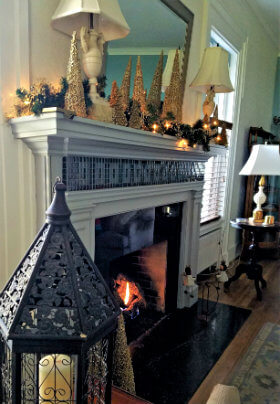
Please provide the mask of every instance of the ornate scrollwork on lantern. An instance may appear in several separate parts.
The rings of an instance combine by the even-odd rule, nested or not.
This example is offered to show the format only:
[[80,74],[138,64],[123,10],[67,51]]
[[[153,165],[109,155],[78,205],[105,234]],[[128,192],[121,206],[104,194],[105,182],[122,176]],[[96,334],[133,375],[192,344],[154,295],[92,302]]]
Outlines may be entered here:
[[2,335],[0,342],[0,404],[57,404],[62,402],[66,404],[90,403],[111,404],[111,373],[109,369],[112,356],[112,332],[116,326],[119,308],[103,278],[87,252],[70,221],[70,213],[65,200],[65,184],[57,183],[55,187],[56,193],[54,200],[47,212],[47,221],[10,280],[0,295],[0,331]]
[[41,231],[35,243],[31,248],[27,255],[19,266],[2,293],[0,297],[0,305],[1,309],[0,314],[0,318],[8,329],[10,327],[22,298],[25,290],[30,278],[30,276],[33,271],[44,242],[48,234],[49,226],[45,225]]

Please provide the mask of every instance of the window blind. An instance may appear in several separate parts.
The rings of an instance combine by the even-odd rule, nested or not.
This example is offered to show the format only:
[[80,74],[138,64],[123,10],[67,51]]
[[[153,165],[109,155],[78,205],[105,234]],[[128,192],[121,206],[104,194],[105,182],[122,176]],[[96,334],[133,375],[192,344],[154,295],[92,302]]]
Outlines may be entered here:
[[223,216],[226,187],[227,170],[228,154],[228,150],[224,153],[215,155],[210,158],[207,162],[205,166],[205,176],[202,200],[201,219],[201,224],[217,219],[222,216]]

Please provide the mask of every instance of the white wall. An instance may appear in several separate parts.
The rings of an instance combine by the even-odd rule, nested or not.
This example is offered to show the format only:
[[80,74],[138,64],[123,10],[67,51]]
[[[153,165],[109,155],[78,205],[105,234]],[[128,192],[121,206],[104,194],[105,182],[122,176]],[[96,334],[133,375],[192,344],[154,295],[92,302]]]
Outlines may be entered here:
[[53,82],[58,82],[60,77],[64,75],[69,53],[70,41],[66,36],[52,30],[49,23],[51,16],[59,0],[2,0],[0,4],[0,95],[1,99],[0,108],[0,255],[0,288],[3,286],[23,255],[36,234],[36,220],[35,213],[36,195],[34,195],[34,160],[31,150],[20,141],[14,139],[10,127],[6,121],[4,115],[10,112],[10,107],[13,103],[16,88],[23,87],[28,88],[30,83],[39,78],[45,78]]
[[[1,276],[0,287],[6,281],[7,277],[13,270],[34,236],[36,219],[35,213],[36,196],[33,192],[34,186],[34,163],[32,154],[22,142],[14,140],[9,126],[4,122],[3,113],[7,111],[15,89],[20,86],[25,86],[39,78],[45,78],[49,81],[57,83],[65,71],[69,53],[70,39],[61,33],[53,31],[50,25],[50,18],[58,3],[58,0],[6,0],[0,2],[0,88],[1,94],[0,117],[0,235]],[[199,67],[204,48],[207,44],[211,22],[230,35],[229,40],[243,43],[248,40],[245,61],[245,82],[241,101],[239,122],[233,122],[236,126],[236,161],[234,169],[234,190],[231,203],[231,218],[239,215],[242,211],[243,195],[240,189],[242,181],[238,173],[246,157],[246,145],[249,125],[262,126],[266,129],[270,129],[273,97],[273,89],[276,65],[277,49],[271,43],[260,23],[248,7],[246,0],[182,0],[195,14],[192,42],[190,52],[187,86],[184,103],[184,120],[192,123],[201,115],[201,95],[188,88]],[[234,255],[237,239],[237,232],[231,231],[229,239],[229,247]]]

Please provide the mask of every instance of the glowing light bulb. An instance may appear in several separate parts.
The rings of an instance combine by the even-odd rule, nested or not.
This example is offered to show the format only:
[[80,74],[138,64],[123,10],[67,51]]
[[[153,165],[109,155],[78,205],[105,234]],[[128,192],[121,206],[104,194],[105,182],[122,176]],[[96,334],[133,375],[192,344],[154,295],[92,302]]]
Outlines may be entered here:
[[158,133],[156,131],[158,127],[158,125],[157,124],[153,124],[152,126],[153,130],[153,133]]
[[168,129],[169,129],[169,128],[171,125],[167,120],[165,123],[165,128]]
[[179,139],[177,143],[178,147],[179,147],[184,149],[188,147],[188,141],[185,139],[180,139],[180,141]]
[[129,288],[129,282],[126,282],[126,292],[124,302],[125,306],[126,305],[128,304],[130,295]]
[[215,119],[213,122],[213,125],[217,126],[218,123]]
[[217,141],[221,141],[222,139],[220,135],[219,134],[216,138]]
[[205,123],[203,126],[204,129],[208,129],[208,124]]
[[194,143],[193,148],[196,148],[197,147],[197,143]]
[[30,104],[30,100],[25,100],[24,103],[25,105],[29,105]]

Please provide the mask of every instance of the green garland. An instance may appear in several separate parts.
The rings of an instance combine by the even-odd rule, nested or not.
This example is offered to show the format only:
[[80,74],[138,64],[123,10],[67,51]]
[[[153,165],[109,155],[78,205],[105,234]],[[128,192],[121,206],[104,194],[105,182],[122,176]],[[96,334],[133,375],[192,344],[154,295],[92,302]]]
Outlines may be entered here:
[[[66,78],[62,77],[60,81],[60,90],[56,91],[53,86],[47,83],[42,81],[37,83],[30,87],[30,92],[23,88],[18,88],[16,91],[16,95],[21,100],[20,104],[15,105],[16,113],[17,116],[25,115],[29,113],[33,113],[37,116],[41,114],[44,108],[53,107],[64,108],[65,102],[65,96],[68,88],[68,84]],[[86,107],[89,108],[92,104],[89,94],[90,88],[88,79],[83,81],[84,92]]]
[[[152,131],[154,130],[154,125],[157,125],[157,132],[158,132],[164,135],[174,136],[180,139],[184,139],[188,141],[188,146],[192,147],[197,144],[202,145],[204,151],[209,151],[210,149],[209,143],[211,139],[217,137],[217,130],[215,133],[214,129],[217,127],[213,125],[208,129],[203,129],[203,121],[199,120],[192,126],[186,124],[182,124],[175,121],[172,113],[167,113],[166,117],[161,118],[156,108],[152,105],[148,105],[148,115],[144,117],[145,126],[147,130]],[[168,122],[168,125],[165,124]]]

